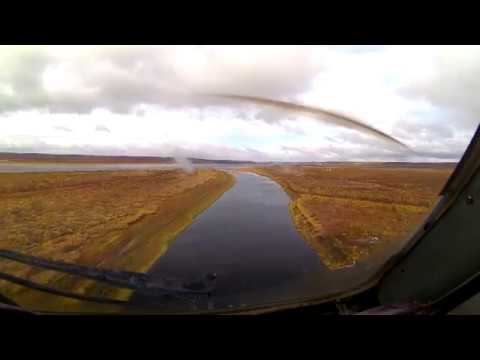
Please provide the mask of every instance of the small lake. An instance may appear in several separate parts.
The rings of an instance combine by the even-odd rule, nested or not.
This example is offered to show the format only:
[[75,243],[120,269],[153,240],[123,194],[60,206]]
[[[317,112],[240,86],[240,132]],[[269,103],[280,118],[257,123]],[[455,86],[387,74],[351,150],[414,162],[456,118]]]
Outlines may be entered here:
[[278,184],[265,177],[249,173],[236,173],[236,184],[209,208],[200,215],[196,219],[184,232],[180,234],[167,251],[150,269],[148,273],[153,278],[174,278],[189,281],[200,278],[208,273],[217,273],[216,289],[209,299],[193,302],[176,300],[169,303],[156,304],[139,294],[134,294],[131,299],[132,303],[172,310],[226,308],[235,308],[251,305],[281,301],[288,301],[308,297],[328,295],[360,283],[377,268],[376,263],[358,264],[354,267],[333,271],[329,270],[296,231],[288,210],[289,197]]

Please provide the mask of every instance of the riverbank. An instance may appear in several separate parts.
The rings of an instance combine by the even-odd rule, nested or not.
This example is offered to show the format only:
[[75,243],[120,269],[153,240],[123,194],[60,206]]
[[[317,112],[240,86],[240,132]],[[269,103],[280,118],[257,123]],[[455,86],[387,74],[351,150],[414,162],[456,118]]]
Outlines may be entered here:
[[[338,289],[351,286],[350,275],[331,272],[321,261],[318,256],[306,243],[295,228],[288,211],[289,197],[279,185],[269,178],[249,173],[237,172],[235,186],[228,191],[212,206],[202,213],[188,229],[178,236],[169,249],[148,271],[149,277],[153,282],[165,278],[181,279],[185,282],[193,282],[209,273],[216,273],[217,277],[214,290],[209,298],[202,297],[197,299],[194,304],[188,300],[182,301],[178,299],[153,299],[140,293],[134,294],[130,300],[133,305],[146,306],[157,312],[203,311],[210,309],[239,309],[266,303],[275,303],[314,296],[327,296]],[[361,277],[366,273],[360,272],[356,278]]]
[[324,166],[295,166],[284,166],[256,167],[244,169],[270,178],[282,186],[291,199],[289,210],[295,226],[307,243],[315,250],[325,265],[334,270],[351,266],[395,241],[401,240],[409,236],[429,213],[435,202],[439,191],[452,171],[453,167],[438,168],[430,167],[416,168],[388,166],[348,165]]
[[[44,173],[0,174],[0,248],[10,249],[32,255],[85,265],[144,272],[167,250],[171,242],[204,210],[216,201],[235,181],[233,176],[223,171],[211,169],[202,169],[190,174],[177,170],[151,171],[125,171],[86,173]],[[37,282],[65,290],[87,295],[96,295],[127,299],[131,291],[118,290],[76,277],[43,270],[2,260],[0,264],[0,271],[16,275]],[[99,306],[44,294],[0,281],[1,292],[27,308],[39,310],[95,310]]]

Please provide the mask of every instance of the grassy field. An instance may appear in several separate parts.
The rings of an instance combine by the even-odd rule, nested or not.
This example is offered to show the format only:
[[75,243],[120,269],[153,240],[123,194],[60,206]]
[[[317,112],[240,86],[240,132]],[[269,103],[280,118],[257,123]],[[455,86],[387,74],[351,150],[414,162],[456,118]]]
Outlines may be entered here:
[[295,225],[304,238],[330,269],[337,269],[352,265],[392,242],[404,239],[411,234],[429,213],[436,201],[439,192],[453,170],[453,165],[413,167],[404,166],[356,165],[339,164],[332,166],[311,166],[305,165],[257,167],[245,169],[271,178],[280,184],[291,198],[290,212]]
[[[14,250],[33,255],[85,265],[144,272],[166,251],[171,241],[191,223],[193,219],[233,185],[234,177],[221,170],[205,169],[188,174],[179,170],[64,173],[0,173],[0,248]],[[73,276],[36,268],[0,259],[0,271],[65,290],[91,295],[105,295],[118,298],[128,298],[130,291],[115,289]],[[53,296],[0,281],[0,291],[21,305],[34,310],[73,310],[86,309],[94,310],[98,307],[74,300]]]

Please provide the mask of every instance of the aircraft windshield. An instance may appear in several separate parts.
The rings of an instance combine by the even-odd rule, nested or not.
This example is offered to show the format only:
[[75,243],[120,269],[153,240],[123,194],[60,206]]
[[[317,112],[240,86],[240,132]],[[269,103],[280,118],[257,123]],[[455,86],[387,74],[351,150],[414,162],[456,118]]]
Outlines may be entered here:
[[398,253],[428,216],[477,127],[480,51],[478,46],[0,46],[0,300],[35,312],[172,313],[243,309],[333,297],[361,286]]

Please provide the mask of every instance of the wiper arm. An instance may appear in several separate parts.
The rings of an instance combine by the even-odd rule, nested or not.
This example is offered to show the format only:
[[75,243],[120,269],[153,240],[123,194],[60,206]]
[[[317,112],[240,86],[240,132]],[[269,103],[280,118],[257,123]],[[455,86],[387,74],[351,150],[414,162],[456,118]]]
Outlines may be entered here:
[[[215,275],[209,274],[200,285],[204,285],[202,289],[193,289],[188,283],[164,279],[152,281],[147,274],[127,271],[102,269],[59,261],[49,260],[33,256],[23,254],[9,250],[0,250],[0,258],[18,262],[29,265],[82,277],[102,282],[121,288],[126,288],[134,290],[140,294],[153,297],[167,295],[178,297],[193,295],[209,295],[213,291],[216,277]],[[85,301],[119,305],[131,305],[127,301],[76,294],[33,282],[8,274],[0,272],[0,279],[37,290],[57,295]]]
[[109,283],[113,285],[135,289],[142,286],[145,282],[146,278],[145,274],[124,271],[106,270],[79,265],[59,261],[47,260],[42,258],[31,256],[8,250],[0,250],[0,257],[10,260],[46,269],[58,271]]

